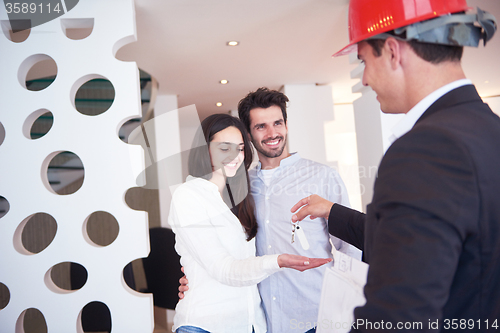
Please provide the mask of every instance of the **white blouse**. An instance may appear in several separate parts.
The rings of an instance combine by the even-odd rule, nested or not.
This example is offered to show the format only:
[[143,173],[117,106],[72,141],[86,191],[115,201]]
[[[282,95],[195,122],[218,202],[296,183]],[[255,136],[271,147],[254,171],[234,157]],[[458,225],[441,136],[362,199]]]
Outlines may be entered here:
[[246,240],[247,236],[240,222],[224,202],[216,185],[202,178],[188,177],[186,182],[177,188],[173,195],[168,221],[176,235],[176,250],[181,257],[181,264],[189,281],[189,289],[178,303],[175,310],[173,331],[184,325],[196,326],[213,333],[223,332],[250,333],[254,327],[256,333],[266,333],[266,322],[256,284],[272,274],[280,270],[277,260],[278,255],[270,255],[255,257],[255,238],[248,242]]

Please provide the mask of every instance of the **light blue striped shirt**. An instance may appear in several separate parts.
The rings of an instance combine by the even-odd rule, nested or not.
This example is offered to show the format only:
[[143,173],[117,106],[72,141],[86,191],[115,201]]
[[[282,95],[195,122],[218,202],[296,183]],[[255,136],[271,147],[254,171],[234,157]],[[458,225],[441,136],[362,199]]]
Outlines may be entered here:
[[[292,226],[290,222],[292,214],[290,210],[299,200],[312,194],[316,194],[333,202],[349,207],[349,202],[346,189],[339,175],[334,169],[313,161],[301,158],[297,152],[282,160],[272,175],[269,186],[265,185],[260,162],[255,169],[249,170],[251,192],[255,200],[258,229],[256,240],[257,255],[289,253],[312,257],[326,258],[332,256],[327,224],[324,219],[304,219],[300,224],[310,244],[309,250],[303,250],[298,239],[292,245],[291,240]],[[316,325],[320,299],[323,275],[326,266],[302,272],[285,268],[259,283],[259,289],[267,319],[268,332],[276,333],[305,332]],[[343,252],[360,256],[360,251],[337,238],[331,238],[336,248]]]

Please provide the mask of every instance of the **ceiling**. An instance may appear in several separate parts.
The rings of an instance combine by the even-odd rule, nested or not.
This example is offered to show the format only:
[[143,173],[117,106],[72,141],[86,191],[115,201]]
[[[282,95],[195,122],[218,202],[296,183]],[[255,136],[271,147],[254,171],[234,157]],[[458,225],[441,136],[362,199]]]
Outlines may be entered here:
[[[117,59],[129,61],[136,61],[139,67],[154,76],[159,83],[159,94],[177,94],[179,107],[195,104],[202,119],[212,113],[236,110],[238,101],[248,93],[262,86],[277,90],[286,84],[327,84],[333,86],[334,103],[351,103],[357,96],[351,93],[351,87],[358,81],[350,79],[350,72],[357,65],[349,64],[348,57],[331,58],[332,54],[348,43],[347,21],[348,0],[218,0],[214,1],[198,0],[135,0],[138,42],[126,45],[117,52]],[[500,51],[500,31],[483,50],[482,45],[478,49],[466,48],[463,63],[466,74],[477,86],[480,93],[483,97],[500,95],[500,67],[497,62]],[[468,0],[469,6],[481,8],[495,15],[500,23],[500,0]],[[240,41],[239,46],[231,47],[225,44],[232,40]],[[224,86],[218,82],[224,78],[230,82]],[[221,107],[216,107],[215,102],[223,102]]]

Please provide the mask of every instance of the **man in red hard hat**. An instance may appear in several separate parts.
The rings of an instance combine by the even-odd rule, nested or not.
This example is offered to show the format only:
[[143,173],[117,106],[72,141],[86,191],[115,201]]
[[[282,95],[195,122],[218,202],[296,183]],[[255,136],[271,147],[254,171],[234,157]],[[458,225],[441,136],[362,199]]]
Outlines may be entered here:
[[477,46],[482,38],[485,44],[496,31],[496,18],[478,8],[476,14],[465,14],[469,10],[465,0],[351,0],[349,7],[350,44],[335,55],[341,55],[357,50],[358,56],[365,64],[362,83],[375,91],[383,112],[407,114],[394,130],[394,141],[381,161],[374,187],[374,195],[365,215],[314,195],[303,199],[292,208],[297,221],[308,215],[328,218],[330,233],[364,250],[364,260],[370,264],[365,288],[366,304],[354,310],[355,320],[352,332],[385,331],[408,331],[431,332],[451,330],[472,332],[500,330],[500,120],[481,99],[471,81],[466,79],[460,62],[464,46]]

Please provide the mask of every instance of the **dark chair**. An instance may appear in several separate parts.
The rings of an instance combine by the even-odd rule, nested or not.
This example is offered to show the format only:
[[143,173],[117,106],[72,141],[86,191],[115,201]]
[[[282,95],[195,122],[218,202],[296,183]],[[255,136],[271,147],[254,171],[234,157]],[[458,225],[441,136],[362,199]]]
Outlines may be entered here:
[[178,301],[178,294],[179,280],[184,274],[181,272],[180,257],[174,249],[175,241],[175,235],[171,229],[158,227],[150,229],[150,241],[151,251],[148,257],[143,259],[143,264],[148,288],[144,292],[153,294],[154,305],[166,309],[174,309]]

